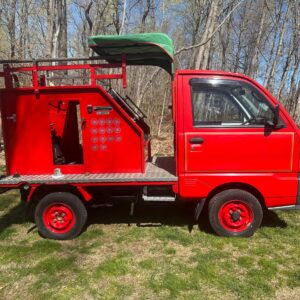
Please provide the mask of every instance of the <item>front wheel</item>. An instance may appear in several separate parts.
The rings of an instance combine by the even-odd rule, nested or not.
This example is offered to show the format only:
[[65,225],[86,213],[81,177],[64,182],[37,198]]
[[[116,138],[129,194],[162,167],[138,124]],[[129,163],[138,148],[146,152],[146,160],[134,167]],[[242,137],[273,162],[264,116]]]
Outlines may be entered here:
[[260,203],[256,197],[250,193],[243,190],[231,189],[216,194],[209,202],[209,220],[212,228],[219,236],[231,236],[248,237],[253,235],[256,230],[260,227],[263,215],[263,211]]
[[49,194],[42,198],[36,207],[35,212],[35,221],[41,235],[46,238],[61,240],[73,239],[81,233],[86,223],[87,217],[87,211],[81,200],[74,194],[62,192],[58,192]]

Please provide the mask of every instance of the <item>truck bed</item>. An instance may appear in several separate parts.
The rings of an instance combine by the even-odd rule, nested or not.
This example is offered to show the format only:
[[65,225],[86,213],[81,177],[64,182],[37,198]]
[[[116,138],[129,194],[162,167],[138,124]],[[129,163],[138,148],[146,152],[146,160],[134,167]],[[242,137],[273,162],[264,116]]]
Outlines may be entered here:
[[45,175],[32,175],[10,176],[2,176],[0,179],[0,187],[11,186],[11,187],[16,186],[16,187],[25,183],[32,184],[43,184],[82,183],[86,184],[113,183],[134,183],[132,184],[141,183],[169,183],[171,184],[178,181],[175,170],[175,161],[173,157],[159,157],[150,162],[146,163],[146,169],[145,173],[114,173],[92,174],[66,174],[61,176]]

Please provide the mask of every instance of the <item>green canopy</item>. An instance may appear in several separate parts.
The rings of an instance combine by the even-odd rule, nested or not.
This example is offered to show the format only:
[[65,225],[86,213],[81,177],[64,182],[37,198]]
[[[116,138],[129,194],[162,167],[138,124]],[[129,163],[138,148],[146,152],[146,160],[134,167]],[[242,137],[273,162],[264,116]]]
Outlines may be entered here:
[[126,61],[127,65],[147,65],[158,66],[164,69],[171,74],[173,73],[173,61],[174,55],[173,42],[166,34],[160,33],[144,33],[142,34],[131,34],[118,36],[116,35],[102,35],[89,37],[89,45],[101,58],[106,60],[111,63],[121,62],[122,54],[126,54]]

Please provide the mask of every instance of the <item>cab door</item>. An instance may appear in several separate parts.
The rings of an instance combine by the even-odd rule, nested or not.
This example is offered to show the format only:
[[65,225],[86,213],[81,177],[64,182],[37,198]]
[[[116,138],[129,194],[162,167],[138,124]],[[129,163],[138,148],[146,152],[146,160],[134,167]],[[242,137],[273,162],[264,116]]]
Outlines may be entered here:
[[[220,176],[232,174],[247,173],[290,173],[297,169],[298,153],[295,148],[295,131],[282,115],[278,126],[271,126],[274,119],[274,106],[260,90],[251,83],[244,79],[220,78],[184,75],[182,79],[182,91],[185,101],[183,107],[183,128],[184,164],[180,165],[184,179],[181,183],[182,190],[188,190],[188,186],[192,185],[191,180],[196,180],[197,176],[209,185],[209,178],[214,175]],[[185,196],[190,196],[188,191]]]

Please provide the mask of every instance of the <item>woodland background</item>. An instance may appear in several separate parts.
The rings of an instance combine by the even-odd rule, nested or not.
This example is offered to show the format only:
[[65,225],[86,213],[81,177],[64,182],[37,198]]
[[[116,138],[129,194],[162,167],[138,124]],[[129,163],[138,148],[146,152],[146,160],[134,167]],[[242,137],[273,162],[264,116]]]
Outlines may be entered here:
[[[218,69],[246,74],[254,78],[269,89],[277,97],[296,120],[300,122],[300,47],[300,0],[294,0],[253,0],[210,0],[175,0],[171,1],[161,0],[0,0],[0,59],[16,58],[15,59],[88,56],[92,54],[87,43],[87,38],[92,35],[103,34],[118,34],[150,32],[165,32],[173,38],[175,47],[175,64],[177,69]],[[171,78],[165,72],[154,67],[129,67],[129,86],[126,91],[146,113],[154,136],[160,140],[169,136],[172,126],[168,106],[171,102]]]

